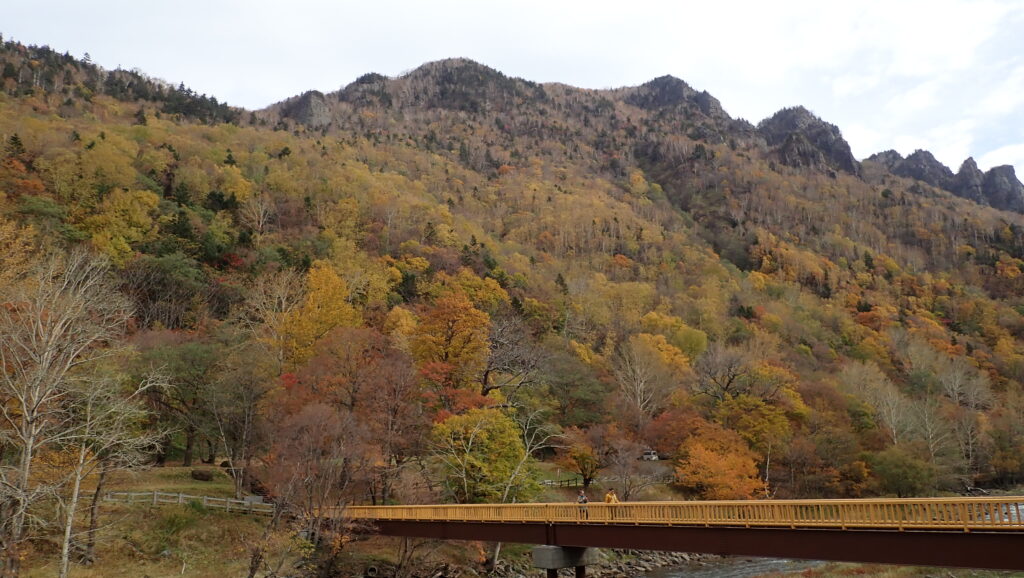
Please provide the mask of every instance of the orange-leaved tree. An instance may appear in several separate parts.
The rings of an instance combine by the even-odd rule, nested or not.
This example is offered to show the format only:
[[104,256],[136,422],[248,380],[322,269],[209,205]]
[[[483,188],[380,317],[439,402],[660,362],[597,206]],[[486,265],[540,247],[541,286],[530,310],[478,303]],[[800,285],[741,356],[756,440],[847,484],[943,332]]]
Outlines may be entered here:
[[704,422],[698,426],[694,434],[681,445],[679,452],[680,457],[675,471],[676,485],[688,493],[706,499],[748,499],[764,492],[764,483],[758,477],[755,454],[738,434],[712,423]]
[[478,395],[474,384],[485,366],[488,353],[488,337],[491,325],[489,316],[475,307],[463,292],[451,292],[438,297],[433,304],[424,311],[410,339],[410,349],[426,382],[440,398],[442,407],[448,410],[457,409],[454,405],[479,405],[462,394],[471,389],[474,397]]

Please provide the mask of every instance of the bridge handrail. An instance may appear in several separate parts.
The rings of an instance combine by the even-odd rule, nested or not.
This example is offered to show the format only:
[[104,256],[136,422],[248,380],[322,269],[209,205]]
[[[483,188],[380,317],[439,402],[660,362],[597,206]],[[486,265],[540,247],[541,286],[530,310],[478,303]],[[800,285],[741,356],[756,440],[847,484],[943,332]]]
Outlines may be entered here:
[[354,519],[527,523],[623,523],[627,524],[806,528],[910,529],[959,531],[992,530],[1024,531],[1024,497],[985,497],[977,498],[846,499],[830,500],[673,501],[633,502],[619,504],[591,503],[584,506],[572,503],[376,506],[348,506],[342,515]]

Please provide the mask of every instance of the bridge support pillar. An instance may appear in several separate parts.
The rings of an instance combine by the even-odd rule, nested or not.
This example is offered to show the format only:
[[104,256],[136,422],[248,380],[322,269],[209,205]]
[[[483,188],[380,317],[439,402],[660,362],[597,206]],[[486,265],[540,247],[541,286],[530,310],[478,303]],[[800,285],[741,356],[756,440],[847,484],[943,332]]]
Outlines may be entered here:
[[599,561],[597,548],[548,546],[537,546],[532,550],[534,567],[547,570],[547,578],[556,578],[558,569],[567,568],[575,568],[576,578],[586,578],[586,566],[600,562]]

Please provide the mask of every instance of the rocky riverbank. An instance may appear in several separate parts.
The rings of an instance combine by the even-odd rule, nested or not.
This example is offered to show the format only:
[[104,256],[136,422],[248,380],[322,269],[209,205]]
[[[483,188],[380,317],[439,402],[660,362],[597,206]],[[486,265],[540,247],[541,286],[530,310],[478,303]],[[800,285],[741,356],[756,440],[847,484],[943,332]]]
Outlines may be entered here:
[[[601,549],[600,554],[602,562],[587,567],[587,575],[596,578],[627,578],[640,577],[654,570],[690,563],[699,560],[718,557],[712,556],[683,553],[633,550],[615,550]],[[486,576],[497,578],[533,578],[543,575],[543,571],[533,567],[529,559],[514,561],[499,561],[495,570]],[[573,569],[562,570],[560,575],[573,576]],[[463,570],[462,576],[479,576],[475,572]]]

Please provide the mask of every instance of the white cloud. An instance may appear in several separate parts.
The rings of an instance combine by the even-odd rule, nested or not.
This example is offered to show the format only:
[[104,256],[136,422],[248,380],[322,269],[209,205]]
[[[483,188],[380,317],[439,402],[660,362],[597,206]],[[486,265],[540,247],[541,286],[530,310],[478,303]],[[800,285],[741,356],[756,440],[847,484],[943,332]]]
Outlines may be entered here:
[[935,80],[928,80],[908,90],[898,93],[887,101],[884,108],[892,115],[896,117],[904,117],[923,113],[937,104],[937,94],[943,82]]
[[956,172],[959,168],[960,164],[970,155],[977,123],[971,119],[965,119],[939,126],[927,132],[928,147],[935,157]]
[[858,158],[862,159],[882,150],[886,142],[886,135],[862,123],[852,123],[841,128],[844,137],[850,145],[853,153]]
[[832,84],[832,90],[835,97],[840,98],[854,97],[858,96],[878,86],[881,81],[881,77],[876,74],[844,74],[833,79]]
[[1019,144],[1009,145],[987,152],[978,159],[979,167],[985,170],[994,166],[1005,165],[1009,164],[1024,170],[1024,143]]
[[1024,103],[1024,64],[1014,69],[1007,78],[990,90],[988,94],[981,102],[979,106],[979,112],[988,115],[1006,115],[1020,109]]

